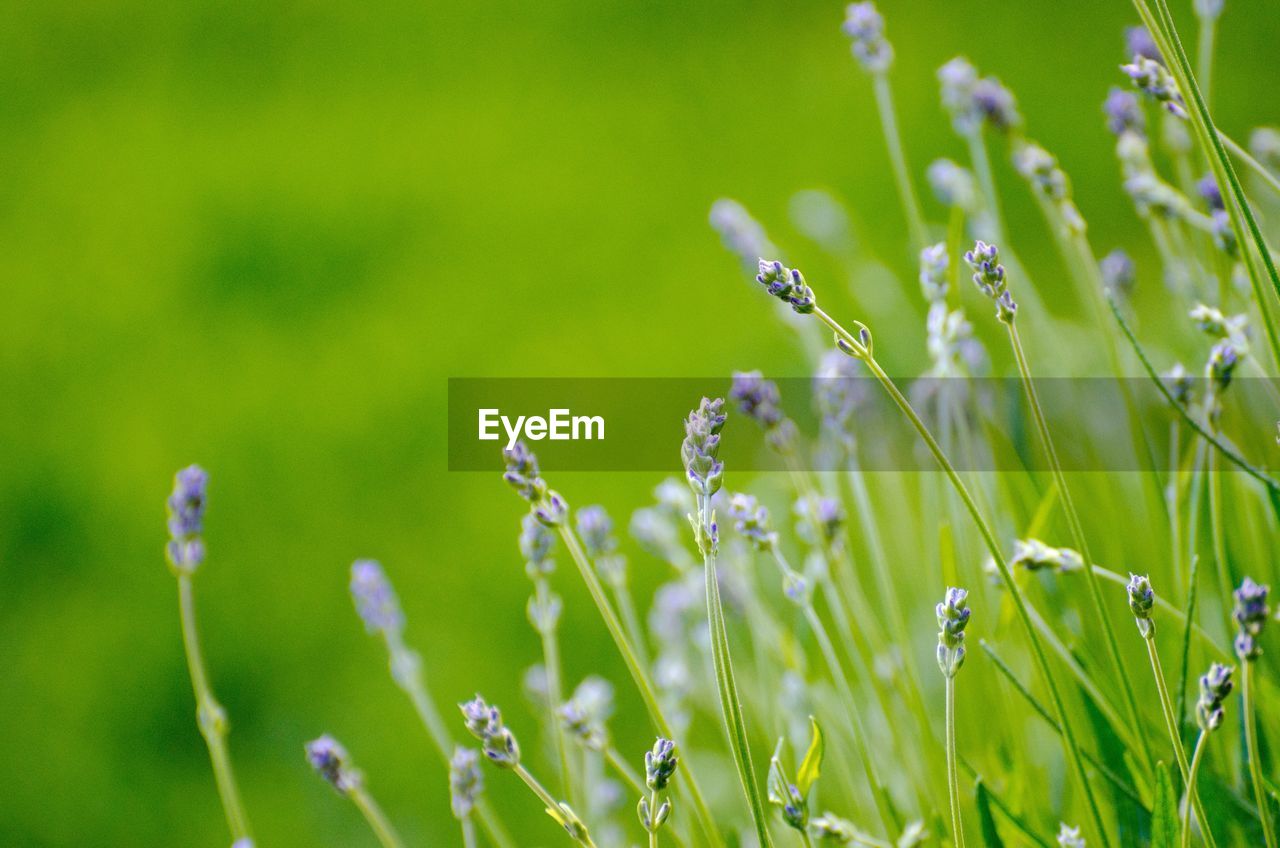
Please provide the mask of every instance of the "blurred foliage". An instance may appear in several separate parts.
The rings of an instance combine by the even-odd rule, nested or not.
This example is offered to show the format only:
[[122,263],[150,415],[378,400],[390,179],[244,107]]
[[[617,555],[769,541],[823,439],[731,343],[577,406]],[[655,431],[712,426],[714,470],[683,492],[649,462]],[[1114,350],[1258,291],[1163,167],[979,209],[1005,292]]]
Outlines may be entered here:
[[[860,260],[886,263],[914,299],[914,272],[867,81],[849,57],[838,3],[614,3],[60,2],[10,4],[0,34],[0,270],[7,294],[0,310],[0,439],[0,716],[8,777],[0,801],[0,843],[9,846],[225,846],[228,841],[194,714],[178,633],[174,584],[163,563],[163,502],[174,469],[196,460],[212,471],[208,561],[197,581],[197,602],[213,681],[232,718],[231,747],[260,845],[370,845],[358,814],[306,771],[301,743],[324,730],[341,737],[412,845],[452,844],[445,776],[346,597],[347,566],[357,555],[381,558],[399,588],[437,700],[447,705],[477,690],[510,708],[515,729],[534,735],[518,681],[539,651],[523,616],[527,587],[514,541],[522,506],[494,475],[445,472],[445,378],[460,375],[720,375],[738,366],[799,375],[803,356],[705,224],[709,202],[725,193],[742,199],[814,279],[839,272],[788,224],[788,200],[796,190],[824,186],[849,203]],[[1101,251],[1123,242],[1142,260],[1151,254],[1120,186],[1098,107],[1122,57],[1120,29],[1134,17],[1127,3],[933,1],[884,5],[898,57],[894,78],[905,139],[917,176],[934,156],[961,153],[937,102],[934,69],[960,51],[1016,90],[1033,135],[1061,157]],[[1263,67],[1280,32],[1276,16],[1232,1],[1222,24],[1216,113],[1239,138],[1274,92]],[[564,578],[569,681],[595,670],[614,678],[624,699],[616,733],[640,758],[649,733],[598,619],[576,581]],[[644,475],[559,475],[547,473],[573,503],[604,502],[621,521],[658,480]],[[1059,268],[1026,192],[1006,192],[1022,256],[1051,290]],[[518,785],[489,772],[495,802],[533,843],[557,841],[556,829]],[[884,360],[902,370],[920,365],[923,329],[868,311]],[[642,597],[655,580],[638,557]],[[680,424],[669,421],[674,469]]]

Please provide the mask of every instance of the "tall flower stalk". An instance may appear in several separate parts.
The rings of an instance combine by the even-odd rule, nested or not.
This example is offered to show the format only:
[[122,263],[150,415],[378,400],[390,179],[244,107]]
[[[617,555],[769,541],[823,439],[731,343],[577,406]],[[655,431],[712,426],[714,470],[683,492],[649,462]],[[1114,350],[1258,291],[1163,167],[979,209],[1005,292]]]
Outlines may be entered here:
[[483,776],[478,766],[479,753],[473,749],[458,747],[449,761],[449,775],[451,810],[454,817],[459,821],[464,848],[477,848],[475,827],[472,817],[476,796],[483,791]]
[[893,50],[884,33],[884,20],[873,2],[859,2],[848,5],[842,29],[851,40],[852,53],[862,67],[872,76],[874,93],[881,123],[900,198],[915,247],[920,250],[929,243],[928,230],[907,162],[905,150],[899,130],[888,74],[893,62]]
[[1189,764],[1179,729],[1179,725],[1165,680],[1155,640],[1156,626],[1153,616],[1156,597],[1148,577],[1131,574],[1127,589],[1128,602],[1147,650],[1161,705],[1166,727],[1179,769],[1185,785],[1188,799],[1188,807],[1193,807],[1201,828],[1206,844],[1212,848],[1216,845],[1200,798],[1191,780]]
[[[569,505],[558,492],[550,489],[541,477],[537,458],[522,441],[503,451],[506,468],[504,478],[530,506],[531,513],[543,524],[556,530],[570,555],[634,682],[652,722],[660,736],[674,738],[671,726],[660,705],[649,673],[641,662],[626,633],[625,628],[609,602],[604,589],[579,540],[568,523]],[[723,846],[723,839],[690,768],[686,765],[679,773],[683,785],[688,792],[704,835],[712,846]]]
[[770,848],[773,844],[764,810],[763,799],[750,753],[749,742],[734,673],[717,573],[718,529],[710,499],[722,487],[724,466],[718,458],[720,434],[725,422],[722,399],[711,400],[705,397],[685,421],[685,438],[680,449],[687,480],[696,498],[696,515],[690,516],[697,545],[703,557],[707,612],[712,648],[712,656],[723,719],[742,787],[746,796],[761,848]]
[[[1197,777],[1207,740],[1212,732],[1221,726],[1225,715],[1223,705],[1232,688],[1232,668],[1215,662],[1206,674],[1200,678],[1200,693],[1196,710],[1197,723],[1200,731],[1191,760],[1187,780],[1187,795],[1194,797]],[[1182,827],[1182,848],[1189,848],[1191,841],[1191,830],[1190,819],[1191,805],[1187,805],[1184,811]]]
[[963,588],[947,588],[943,601],[937,603],[936,614],[939,627],[937,654],[938,663],[945,680],[945,710],[947,771],[953,835],[956,848],[964,848],[965,840],[960,809],[955,728],[955,675],[963,664],[966,652],[964,645],[965,631],[971,615],[967,605],[967,593]]
[[[442,762],[448,767],[455,747],[454,741],[428,691],[421,656],[404,642],[405,619],[397,594],[380,564],[372,560],[358,560],[351,566],[350,591],[355,608],[368,633],[382,637],[387,650],[392,679],[408,697]],[[514,848],[514,843],[486,798],[476,798],[474,802],[475,814],[489,839],[499,848]]]
[[658,833],[671,814],[672,806],[670,799],[662,797],[676,769],[679,760],[674,743],[670,740],[659,737],[655,742],[653,749],[645,753],[645,782],[649,793],[647,797],[642,794],[637,807],[637,812],[642,826],[648,834],[649,848],[658,848]]
[[[1093,563],[1084,531],[1038,396],[1016,323],[1017,306],[1008,289],[1004,267],[998,261],[998,248],[979,241],[964,256],[973,271],[973,280],[980,290],[995,302],[998,319],[1006,328],[1022,382],[1039,436],[1045,451],[1074,544],[1085,563]],[[1101,624],[1113,670],[1120,683],[1129,719],[1135,729],[1142,725],[1131,681],[1120,654],[1119,646],[1099,582],[1092,568],[1083,568],[1094,612]],[[1153,761],[1145,733],[1138,732],[1139,748],[1149,771]]]
[[227,744],[228,722],[225,710],[215,697],[210,684],[199,642],[194,601],[193,577],[205,559],[206,549],[203,537],[203,522],[207,499],[208,474],[199,465],[191,465],[176,473],[173,490],[167,502],[169,541],[166,547],[167,558],[178,585],[179,611],[184,650],[195,697],[198,727],[208,749],[215,780],[230,832],[235,841],[249,838],[250,830],[234,775]]
[[762,260],[757,278],[769,294],[789,304],[798,314],[813,314],[834,333],[837,347],[846,354],[862,361],[918,433],[956,491],[975,525],[996,567],[999,577],[1013,601],[1015,610],[1027,636],[1037,668],[1045,680],[1055,715],[1061,727],[1065,750],[1079,786],[1084,795],[1101,844],[1104,848],[1110,844],[1097,802],[1087,775],[1074,731],[1067,718],[1065,706],[1027,606],[1022,590],[1015,580],[993,531],[978,507],[974,498],[932,433],[874,356],[873,338],[867,325],[855,321],[858,332],[855,336],[817,306],[816,296],[799,271],[786,268],[779,262]]
[[1262,773],[1254,711],[1254,666],[1262,651],[1259,640],[1270,614],[1267,600],[1270,587],[1257,584],[1247,576],[1233,594],[1235,602],[1233,617],[1238,627],[1238,632],[1234,642],[1235,653],[1242,663],[1242,715],[1251,781],[1267,848],[1277,848],[1276,836]]
[[331,736],[323,735],[305,745],[306,758],[316,772],[341,795],[352,801],[364,817],[383,848],[403,848],[403,843],[385,815],[365,786],[363,773],[352,764],[349,756],[341,744]]

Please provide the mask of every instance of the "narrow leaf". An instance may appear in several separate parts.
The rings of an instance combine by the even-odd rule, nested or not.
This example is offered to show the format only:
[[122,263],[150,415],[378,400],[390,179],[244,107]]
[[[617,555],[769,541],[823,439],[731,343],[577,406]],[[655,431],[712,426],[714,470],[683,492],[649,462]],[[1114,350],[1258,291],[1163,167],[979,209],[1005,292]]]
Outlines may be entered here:
[[1169,768],[1164,762],[1158,762],[1156,769],[1156,785],[1153,814],[1151,848],[1177,848],[1179,823],[1177,802],[1172,783]]
[[812,735],[810,745],[800,766],[797,776],[797,786],[802,796],[807,797],[812,786],[819,779],[825,746],[824,739],[820,728],[814,717],[810,716]]
[[1003,843],[999,835],[991,808],[990,794],[980,778],[975,785],[975,800],[978,813],[982,837],[985,848],[1003,848]]

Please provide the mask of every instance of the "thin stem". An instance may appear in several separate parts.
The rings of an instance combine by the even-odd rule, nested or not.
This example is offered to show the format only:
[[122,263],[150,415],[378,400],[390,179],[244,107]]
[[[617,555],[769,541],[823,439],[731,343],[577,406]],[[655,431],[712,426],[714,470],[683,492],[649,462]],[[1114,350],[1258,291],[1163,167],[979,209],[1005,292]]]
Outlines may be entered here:
[[1225,148],[1259,176],[1268,186],[1280,194],[1280,180],[1268,169],[1253,156],[1230,137],[1219,131],[1219,136]]
[[812,848],[812,842],[807,830],[803,829],[798,831],[804,848]]
[[885,787],[879,777],[867,748],[868,738],[861,720],[850,683],[840,662],[827,629],[809,603],[802,608],[806,619],[813,631],[832,678],[847,706],[849,720],[854,736],[854,744],[872,791],[872,795],[887,835],[892,836],[898,825]]
[[[554,811],[559,811],[561,807],[560,802],[521,764],[517,763],[512,769],[534,793],[544,805],[550,815]],[[582,844],[588,848],[596,848],[589,834],[585,832],[585,826],[581,840]]]
[[1107,299],[1113,314],[1138,357],[1145,371],[1167,402],[1194,431],[1212,445],[1225,457],[1242,470],[1274,491],[1280,492],[1280,483],[1263,470],[1253,465],[1235,450],[1207,429],[1191,415],[1184,405],[1177,401],[1156,371],[1113,298],[1108,295]]
[[[561,781],[561,789],[571,805],[578,806],[573,777],[570,765],[564,727],[558,714],[563,698],[562,678],[557,629],[554,623],[546,627],[540,623],[538,629],[542,645],[546,678],[546,707],[559,763],[559,774]],[[537,603],[545,610],[550,600],[550,591],[545,577],[538,577],[535,586]]]
[[945,694],[946,750],[947,769],[953,834],[956,848],[964,848],[965,843],[960,808],[955,735],[955,683],[953,675],[947,675]]
[[635,604],[628,586],[624,580],[619,580],[613,587],[616,602],[631,643],[642,665],[646,668],[652,667],[640,624]]
[[873,74],[873,86],[881,122],[900,197],[916,249],[922,249],[928,245],[929,239],[923,213],[910,174],[903,145],[897,124],[896,114],[888,78],[884,71]]
[[1276,835],[1268,805],[1260,760],[1253,700],[1254,692],[1254,661],[1246,659],[1243,663],[1242,688],[1242,715],[1250,773],[1250,778],[1267,848],[1277,848]]
[[[565,524],[558,528],[562,540],[570,554],[637,688],[651,720],[659,734],[670,739],[676,738],[659,704],[654,687],[645,668],[641,665],[625,634],[623,626],[609,603],[599,580],[574,532]],[[723,846],[723,840],[702,794],[698,783],[693,776],[688,761],[676,774],[686,788],[693,803],[700,826],[711,846]]]
[[474,824],[469,815],[463,817],[460,823],[463,841],[463,848],[477,848]]
[[1200,797],[1191,779],[1190,770],[1176,719],[1172,702],[1167,688],[1154,638],[1154,630],[1151,635],[1144,638],[1158,691],[1166,725],[1189,800],[1188,809],[1194,807],[1206,844],[1212,848],[1217,844],[1209,829],[1208,819],[1205,814]]
[[965,135],[969,148],[971,161],[987,203],[992,225],[992,239],[1001,245],[1005,243],[1003,218],[1001,213],[989,156],[981,128],[977,128]]
[[361,785],[350,791],[350,797],[371,827],[383,848],[403,848],[403,844],[387,818],[370,794]]
[[[1195,794],[1195,783],[1209,731],[1203,729],[1199,735],[1190,764],[1187,780],[1187,791],[1190,796]],[[1182,848],[1189,848],[1191,841],[1191,827],[1190,823],[1191,805],[1187,804],[1183,813],[1181,844]],[[1202,827],[1205,821],[1202,817],[1201,821]]]
[[212,693],[200,648],[196,623],[192,579],[189,573],[178,573],[179,609],[183,642],[197,709],[197,724],[208,748],[215,781],[233,841],[249,836],[249,829],[234,776],[226,741],[227,723],[225,712]]
[[[652,790],[650,794],[650,810],[653,815],[657,815],[658,805],[658,796],[656,790]],[[655,827],[649,830],[649,848],[658,848],[658,843],[657,828]]]
[[1133,0],[1136,9],[1165,57],[1182,93],[1189,101],[1188,114],[1218,185],[1230,190],[1224,196],[1225,205],[1247,269],[1263,321],[1274,362],[1280,363],[1280,340],[1271,313],[1272,304],[1265,294],[1261,270],[1257,266],[1253,252],[1248,248],[1246,235],[1251,236],[1264,265],[1275,296],[1280,297],[1280,278],[1270,252],[1210,115],[1205,101],[1197,84],[1165,0],[1155,0],[1155,14],[1146,0]]
[[1200,17],[1200,34],[1198,46],[1197,65],[1197,74],[1206,106],[1210,103],[1212,86],[1211,84],[1217,15],[1205,15]]
[[749,743],[734,674],[727,633],[719,591],[714,548],[714,530],[709,497],[701,494],[698,498],[698,512],[701,528],[699,543],[703,550],[707,613],[713,652],[713,661],[725,727],[734,756],[739,778],[748,802],[760,845],[764,848],[772,848],[773,844],[769,831],[761,793],[750,752]]
[[814,314],[836,333],[850,349],[864,351],[863,361],[916,430],[959,495],[994,561],[1002,581],[1008,591],[1025,631],[1040,672],[1045,679],[1055,713],[1063,730],[1064,748],[1089,807],[1099,842],[1105,848],[1110,844],[1092,788],[1087,778],[1082,757],[1074,733],[1067,719],[1065,707],[1042,646],[1027,610],[1024,594],[1014,579],[993,531],[979,510],[972,495],[926,425],[868,349],[820,308],[815,308]]
[[[1034,383],[1016,325],[1011,320],[1006,325],[1018,368],[1038,432],[1049,461],[1050,467],[1074,543],[1086,563],[1092,563],[1081,521],[1069,489]],[[1085,568],[1084,572],[1095,614],[1101,623],[1114,672],[1120,681],[1129,718],[1135,730],[1141,727],[1141,720],[1131,682],[1122,659],[1112,623],[1096,576],[1091,568]],[[1150,772],[1153,762],[1145,733],[1135,732],[1146,767]]]
[[[1206,647],[1210,649],[1221,659],[1229,659],[1229,653],[1216,643],[1208,632],[1198,625],[1193,625],[1192,630],[1199,636]],[[1187,614],[1157,594],[1155,603],[1158,608],[1167,613],[1185,625],[1188,621]],[[1091,567],[1096,575],[1120,586],[1126,586],[1128,581],[1124,576],[1096,564]]]

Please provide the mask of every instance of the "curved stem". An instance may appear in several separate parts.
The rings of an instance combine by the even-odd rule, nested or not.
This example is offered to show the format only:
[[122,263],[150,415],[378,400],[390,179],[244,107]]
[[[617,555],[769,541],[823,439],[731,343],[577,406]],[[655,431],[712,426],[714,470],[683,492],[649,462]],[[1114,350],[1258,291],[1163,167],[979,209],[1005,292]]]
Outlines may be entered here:
[[1267,848],[1277,848],[1276,836],[1267,800],[1260,760],[1253,700],[1254,692],[1254,662],[1246,659],[1243,663],[1242,688],[1242,714],[1249,765],[1251,782]]
[[380,808],[369,793],[362,787],[358,786],[350,792],[350,797],[367,821],[383,848],[403,848],[403,843]]
[[1154,632],[1148,637],[1144,638],[1157,688],[1166,725],[1180,772],[1186,787],[1188,802],[1188,809],[1194,807],[1206,844],[1212,848],[1216,847],[1198,792],[1193,784],[1185,751],[1181,738],[1171,699],[1167,688],[1154,638]]
[[[1206,739],[1209,735],[1208,731],[1202,730],[1198,738],[1190,764],[1187,780],[1187,791],[1190,796],[1195,792],[1195,783],[1202,757]],[[1191,828],[1190,823],[1191,805],[1187,804],[1184,809],[1182,826],[1181,843],[1182,848],[1190,848],[1191,840]],[[1205,820],[1201,819],[1202,825]]]
[[884,134],[900,197],[916,249],[922,249],[928,245],[929,238],[922,210],[910,174],[906,159],[905,151],[898,128],[891,90],[886,72],[874,73],[873,84],[876,101]]
[[761,848],[772,848],[773,844],[769,831],[761,793],[750,752],[749,743],[736,683],[719,589],[714,548],[714,531],[709,497],[700,494],[698,498],[698,514],[701,530],[699,543],[703,550],[706,599],[714,667],[724,723],[737,768],[739,778],[746,796]]
[[947,774],[948,778],[951,814],[955,848],[964,848],[965,843],[960,808],[955,735],[955,683],[953,675],[948,675],[946,679],[945,706]]
[[838,335],[850,350],[864,350],[863,361],[918,433],[948,478],[966,508],[997,568],[998,573],[1014,604],[1015,610],[1023,626],[1037,666],[1046,683],[1055,714],[1061,725],[1066,753],[1087,803],[1094,823],[1099,843],[1106,848],[1110,843],[1092,787],[1089,782],[1074,731],[1067,720],[1066,711],[1046,655],[1030,618],[1022,591],[1015,581],[993,531],[979,510],[973,496],[932,434],[906,398],[867,348],[819,307],[813,313]]
[[[557,528],[562,540],[570,554],[637,688],[652,722],[660,735],[674,740],[675,736],[659,704],[654,687],[645,668],[641,665],[625,634],[623,626],[609,603],[599,580],[574,532],[565,524]],[[704,835],[712,846],[723,846],[723,840],[702,794],[698,783],[693,776],[688,761],[677,773],[679,779],[688,792]]]
[[184,650],[196,701],[198,726],[208,748],[215,781],[233,841],[249,836],[249,829],[234,776],[226,741],[227,723],[223,708],[217,701],[208,682],[208,678],[200,648],[196,623],[192,580],[190,574],[180,572],[177,576],[179,595],[179,609]]

